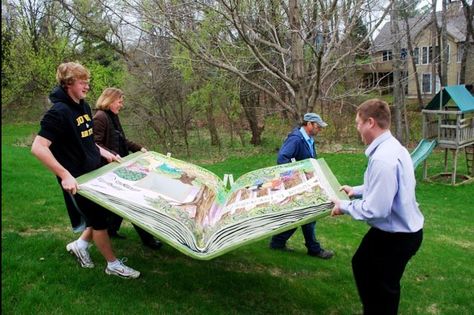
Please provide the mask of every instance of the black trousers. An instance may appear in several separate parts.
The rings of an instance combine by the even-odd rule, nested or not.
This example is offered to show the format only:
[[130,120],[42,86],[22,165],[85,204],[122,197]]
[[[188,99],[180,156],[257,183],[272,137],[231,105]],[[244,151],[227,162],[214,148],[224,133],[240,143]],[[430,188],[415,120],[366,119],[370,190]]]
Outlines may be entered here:
[[352,259],[352,263],[353,273],[365,315],[377,314],[378,315],[388,315],[397,314],[400,297],[400,281],[406,266],[411,257],[416,254],[422,243],[423,233],[422,229],[414,233],[390,233],[372,227],[364,237],[358,249]]
[[82,227],[91,227],[95,230],[106,230],[108,225],[107,220],[109,211],[98,204],[78,194],[73,195],[61,188],[63,193],[65,203],[69,216],[71,224],[75,232],[82,232],[81,224],[85,221],[85,226]]
[[[123,218],[120,216],[110,211],[109,212],[107,220],[108,227],[108,231],[113,233],[113,232],[117,233],[120,228]],[[146,243],[154,240],[154,239],[153,235],[149,233],[135,224],[132,224],[143,243]]]

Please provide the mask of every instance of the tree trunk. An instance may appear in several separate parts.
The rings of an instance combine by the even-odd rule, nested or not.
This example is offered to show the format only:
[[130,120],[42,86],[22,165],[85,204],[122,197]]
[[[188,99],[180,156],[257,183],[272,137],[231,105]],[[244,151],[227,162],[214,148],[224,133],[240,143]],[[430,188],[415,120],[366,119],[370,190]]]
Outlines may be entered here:
[[183,122],[185,122],[180,126],[182,126],[183,136],[185,142],[186,154],[187,157],[190,157],[189,143],[188,138],[188,122],[185,118],[184,120],[184,115],[183,102],[180,102],[180,114]]
[[448,60],[449,56],[447,36],[447,23],[446,19],[447,11],[447,0],[442,0],[442,15],[441,17],[442,21],[441,34],[441,38],[440,53],[441,62],[440,83],[442,87],[448,85]]
[[[419,76],[418,77],[417,66],[414,57],[414,53],[409,24],[408,19],[408,14],[404,14],[404,19],[406,31],[407,43],[408,48],[410,56],[411,56],[411,64],[412,66],[415,79],[415,83],[419,109],[423,109],[424,106],[421,92]],[[420,60],[420,50],[418,53],[418,60]],[[403,7],[406,7],[405,1],[403,1]]]
[[404,97],[403,93],[401,76],[402,68],[401,60],[400,59],[401,55],[400,32],[399,28],[398,9],[397,5],[394,3],[392,4],[391,19],[391,29],[393,41],[393,80],[394,98],[393,102],[394,108],[394,114],[396,130],[396,137],[399,141],[403,143],[403,134],[402,111],[403,104],[404,102],[403,97]]
[[244,116],[242,115],[239,116],[240,124],[237,125],[237,132],[239,136],[241,143],[242,146],[244,147],[246,143],[245,140],[245,132],[243,127],[245,123]]
[[[431,63],[432,77],[431,75],[432,83],[432,96],[434,97],[436,93],[436,81],[437,69],[435,61],[437,53],[435,48],[437,44],[438,32],[439,34],[437,23],[436,8],[437,2],[438,1],[434,0],[432,2],[432,32],[431,36],[432,58],[428,61]],[[429,51],[428,54],[429,56]]]
[[298,120],[303,110],[305,111],[309,109],[306,102],[306,92],[304,80],[305,75],[304,68],[304,52],[303,47],[304,41],[299,31],[301,28],[301,16],[299,10],[298,0],[289,0],[289,19],[291,35],[291,53],[292,79],[296,82],[296,86],[293,86],[295,111],[293,113],[293,119]]
[[254,145],[261,145],[261,135],[264,129],[264,126],[263,122],[259,124],[257,113],[257,106],[259,106],[259,94],[257,91],[247,92],[241,90],[240,98],[244,111],[246,117],[249,124],[251,130],[252,136],[250,143]]
[[217,130],[214,115],[214,107],[211,99],[208,104],[205,108],[207,121],[207,126],[210,134],[211,140],[211,145],[216,146],[216,145],[220,147],[220,141]]
[[469,5],[466,0],[461,0],[463,5],[463,9],[466,20],[466,40],[464,44],[462,58],[461,63],[460,80],[460,84],[466,84],[466,67],[468,56],[472,56],[471,51],[472,46],[471,41],[474,37],[474,30],[472,26],[473,17],[473,13],[474,3]]
[[163,120],[153,113],[153,112],[148,109],[144,107],[136,107],[138,117],[146,117],[146,122],[149,127],[156,133],[158,143],[168,152],[170,151],[170,147],[168,144],[169,138],[166,132],[167,127],[163,128],[163,123],[159,123]]

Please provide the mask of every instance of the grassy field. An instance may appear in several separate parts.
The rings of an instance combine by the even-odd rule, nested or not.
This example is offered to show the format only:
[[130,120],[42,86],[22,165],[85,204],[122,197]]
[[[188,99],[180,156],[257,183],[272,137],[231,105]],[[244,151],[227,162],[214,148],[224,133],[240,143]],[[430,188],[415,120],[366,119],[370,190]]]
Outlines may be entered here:
[[[2,125],[2,313],[7,314],[301,314],[351,314],[362,312],[352,275],[350,264],[351,258],[368,227],[347,217],[332,218],[328,216],[318,221],[317,234],[323,246],[337,253],[332,260],[326,261],[306,256],[300,229],[290,240],[290,246],[297,250],[293,253],[270,252],[267,240],[248,245],[210,261],[194,260],[165,245],[161,250],[154,252],[143,247],[130,224],[125,222],[122,231],[128,239],[112,241],[119,257],[127,256],[129,265],[143,272],[138,280],[126,280],[104,274],[105,263],[95,247],[90,250],[97,267],[91,270],[81,269],[74,259],[65,251],[65,245],[76,237],[71,231],[60,191],[54,178],[29,152],[29,146],[37,125]],[[417,171],[417,197],[425,217],[425,237],[421,249],[408,265],[402,281],[402,296],[399,314],[474,314],[472,291],[474,284],[474,230],[473,226],[474,184],[453,187],[441,184],[421,181],[421,167]],[[356,184],[361,181],[366,162],[363,153],[321,153],[341,183]],[[270,152],[255,156],[231,158],[215,164],[195,161],[219,175],[232,171],[235,177],[254,169],[274,164],[275,154]],[[429,159],[431,174],[441,170],[442,152],[435,152]],[[460,171],[466,171],[465,162],[460,161]]]

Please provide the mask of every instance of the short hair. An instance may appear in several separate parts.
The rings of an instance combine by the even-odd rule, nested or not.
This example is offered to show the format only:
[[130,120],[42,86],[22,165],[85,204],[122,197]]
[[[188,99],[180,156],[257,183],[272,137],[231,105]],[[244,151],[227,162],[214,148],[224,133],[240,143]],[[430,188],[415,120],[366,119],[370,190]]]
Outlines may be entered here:
[[60,86],[65,87],[72,84],[77,80],[89,80],[90,76],[90,72],[86,68],[80,64],[76,62],[66,62],[68,63],[63,63],[58,66],[56,74],[56,78],[57,82]]
[[300,124],[301,127],[303,127],[309,124],[311,124],[311,122],[303,120]]
[[357,113],[361,119],[365,122],[371,117],[372,117],[380,128],[385,129],[390,129],[391,117],[390,109],[387,102],[377,99],[369,99],[358,106]]
[[102,93],[98,99],[96,103],[96,109],[102,110],[106,110],[110,109],[110,105],[116,100],[121,98],[124,96],[124,92],[118,88],[110,87],[111,88],[106,88]]

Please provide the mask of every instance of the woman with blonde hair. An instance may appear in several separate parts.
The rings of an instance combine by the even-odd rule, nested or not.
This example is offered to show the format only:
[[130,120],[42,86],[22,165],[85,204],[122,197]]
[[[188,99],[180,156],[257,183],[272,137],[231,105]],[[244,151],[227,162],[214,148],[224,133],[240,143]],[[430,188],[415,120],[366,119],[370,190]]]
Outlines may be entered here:
[[[147,151],[143,146],[129,140],[126,137],[118,116],[119,112],[123,108],[124,94],[120,89],[111,87],[104,90],[96,102],[96,107],[97,111],[93,117],[94,125],[94,141],[101,147],[120,157],[124,157],[128,155],[130,151],[135,152],[140,151],[145,152]],[[149,233],[137,226],[133,225],[140,237],[144,245],[153,249],[158,249],[163,245],[160,241],[156,239]],[[108,233],[110,237],[125,238],[117,233],[123,220],[124,219],[111,211],[108,220]]]

